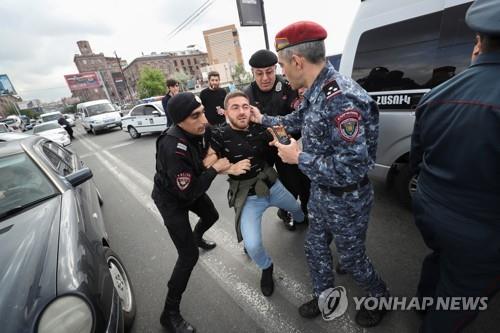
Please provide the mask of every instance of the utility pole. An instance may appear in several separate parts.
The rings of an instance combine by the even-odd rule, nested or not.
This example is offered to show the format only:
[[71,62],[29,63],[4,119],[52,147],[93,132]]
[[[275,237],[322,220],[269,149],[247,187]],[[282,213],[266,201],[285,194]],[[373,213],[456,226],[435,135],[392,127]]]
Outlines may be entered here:
[[127,80],[124,74],[123,69],[121,65],[121,63],[117,55],[116,51],[114,51],[115,57],[116,59],[125,83],[126,88],[130,98],[131,103],[133,101],[133,97]]
[[266,20],[265,16],[264,5],[264,1],[262,0],[261,3],[261,7],[262,19],[264,35],[265,41],[266,49],[269,50],[269,42],[268,37]]
[[107,98],[111,103],[112,101],[109,94],[106,84],[105,80],[103,78],[102,74],[100,70],[97,71],[97,72],[99,76],[100,81],[101,80],[104,89],[105,95],[106,93]]

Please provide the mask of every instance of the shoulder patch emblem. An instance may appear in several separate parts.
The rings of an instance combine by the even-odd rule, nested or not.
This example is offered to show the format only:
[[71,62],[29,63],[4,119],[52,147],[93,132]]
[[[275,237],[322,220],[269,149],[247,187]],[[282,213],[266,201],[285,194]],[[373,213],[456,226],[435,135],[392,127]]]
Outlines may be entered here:
[[361,118],[361,114],[357,110],[351,109],[335,117],[335,122],[340,135],[343,140],[350,142],[354,141],[357,137],[359,133],[359,121]]
[[176,183],[178,188],[182,191],[183,191],[189,186],[192,177],[190,173],[186,172],[182,172],[184,173],[179,173],[176,177]]
[[329,81],[323,85],[322,89],[326,96],[326,99],[328,99],[342,93],[342,92],[336,81],[337,80],[332,80],[330,81]]
[[184,144],[179,142],[178,144],[177,142],[177,149],[178,149],[182,150],[187,151],[187,146]]

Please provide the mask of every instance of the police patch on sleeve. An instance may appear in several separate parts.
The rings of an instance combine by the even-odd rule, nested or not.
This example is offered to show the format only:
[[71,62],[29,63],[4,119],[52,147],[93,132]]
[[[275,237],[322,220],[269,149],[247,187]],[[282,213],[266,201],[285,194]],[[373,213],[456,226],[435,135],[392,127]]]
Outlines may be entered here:
[[328,82],[322,87],[322,89],[326,96],[326,99],[328,99],[337,95],[341,93],[342,92],[340,89],[340,88],[335,80],[332,80]]
[[183,191],[189,186],[192,177],[190,173],[186,172],[182,172],[184,173],[179,173],[176,177],[176,183],[178,188],[182,191]]
[[350,142],[354,141],[357,137],[359,133],[359,121],[361,118],[361,114],[356,110],[352,109],[347,111],[335,117],[335,122],[340,135],[343,140]]

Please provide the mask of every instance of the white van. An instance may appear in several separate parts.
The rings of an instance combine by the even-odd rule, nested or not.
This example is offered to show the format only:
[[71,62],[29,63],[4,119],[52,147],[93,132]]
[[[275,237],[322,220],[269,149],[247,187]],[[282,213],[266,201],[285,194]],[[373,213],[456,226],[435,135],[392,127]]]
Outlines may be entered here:
[[85,130],[89,133],[97,134],[98,131],[116,127],[122,128],[121,118],[120,114],[109,100],[105,99],[86,102],[77,104],[77,113],[81,115],[82,124]]
[[366,90],[378,104],[380,109],[380,124],[376,166],[371,175],[374,178],[386,181],[389,186],[393,186],[402,202],[408,206],[411,202],[411,194],[416,188],[416,177],[411,176],[408,164],[411,138],[415,118],[414,111],[421,97],[432,88],[459,73],[469,66],[473,46],[474,34],[465,23],[465,14],[472,1],[468,0],[366,0],[361,3],[342,54],[339,71],[353,78]]
[[54,111],[56,112],[50,112],[41,114],[40,117],[41,122],[44,123],[54,121],[58,121],[61,116],[62,118],[62,113],[58,111]]

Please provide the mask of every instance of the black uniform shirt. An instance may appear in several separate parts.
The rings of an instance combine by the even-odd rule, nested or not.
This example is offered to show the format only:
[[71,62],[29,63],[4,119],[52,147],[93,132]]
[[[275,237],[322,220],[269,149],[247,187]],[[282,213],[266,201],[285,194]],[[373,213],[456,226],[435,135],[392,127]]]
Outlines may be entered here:
[[154,186],[152,196],[154,200],[163,200],[182,205],[188,205],[193,202],[206,192],[217,173],[214,168],[210,168],[206,169],[203,164],[203,159],[206,155],[210,136],[208,131],[202,136],[197,136],[191,135],[177,126],[173,126],[166,131],[157,139],[156,168],[156,173],[154,179]]
[[267,166],[266,158],[269,150],[267,148],[269,143],[273,138],[263,125],[251,123],[248,130],[234,130],[227,124],[210,128],[212,129],[210,145],[220,157],[226,157],[232,164],[248,158],[251,162],[251,169],[246,173],[239,176],[234,176],[230,175],[231,179],[240,180],[253,178]]

